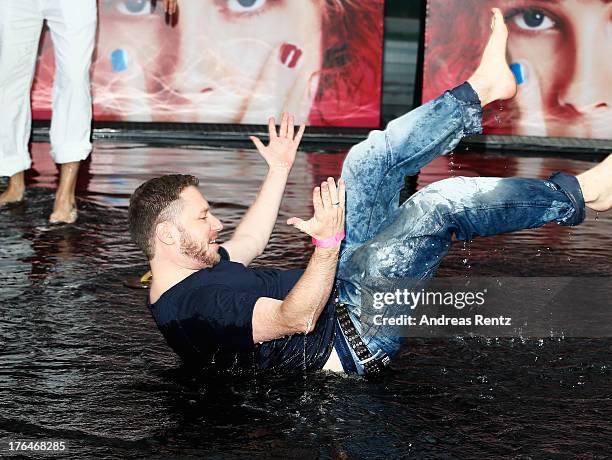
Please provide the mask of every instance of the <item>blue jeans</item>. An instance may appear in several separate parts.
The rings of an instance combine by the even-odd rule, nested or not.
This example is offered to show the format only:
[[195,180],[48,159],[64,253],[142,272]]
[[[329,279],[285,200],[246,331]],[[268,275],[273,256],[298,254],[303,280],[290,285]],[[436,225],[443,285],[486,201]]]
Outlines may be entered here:
[[[585,206],[581,190],[575,177],[557,173],[548,180],[517,178],[452,178],[431,184],[418,192],[400,206],[399,197],[406,175],[413,175],[435,158],[452,151],[463,137],[481,132],[482,113],[478,97],[469,84],[465,83],[459,87],[391,122],[384,131],[373,131],[366,140],[351,149],[343,165],[342,176],[346,183],[346,237],[342,244],[337,273],[336,288],[340,302],[347,304],[350,317],[372,355],[393,357],[399,350],[403,338],[362,332],[360,323],[362,283],[368,278],[389,279],[409,278],[423,280],[433,277],[444,256],[448,253],[454,236],[459,240],[470,240],[477,236],[487,236],[542,226],[552,221],[565,225],[577,225],[585,219]],[[346,372],[362,373],[363,369],[338,330],[335,346]]]

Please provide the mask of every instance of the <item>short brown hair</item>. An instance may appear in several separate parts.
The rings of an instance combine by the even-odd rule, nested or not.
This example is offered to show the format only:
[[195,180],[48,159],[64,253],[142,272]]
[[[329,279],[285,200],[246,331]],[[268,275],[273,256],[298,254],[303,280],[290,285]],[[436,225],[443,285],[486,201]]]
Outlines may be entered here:
[[191,175],[172,174],[151,179],[141,185],[135,190],[130,199],[128,214],[129,231],[134,242],[145,254],[150,261],[154,255],[154,234],[157,224],[173,217],[172,206],[178,203],[181,193],[186,187],[199,185],[199,180]]

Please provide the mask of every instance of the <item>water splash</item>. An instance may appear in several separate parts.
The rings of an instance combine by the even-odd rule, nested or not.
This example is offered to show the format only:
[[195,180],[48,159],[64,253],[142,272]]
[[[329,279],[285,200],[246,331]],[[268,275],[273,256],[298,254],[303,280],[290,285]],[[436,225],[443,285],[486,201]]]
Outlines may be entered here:
[[453,151],[449,153],[448,158],[449,158],[448,162],[449,166],[449,173],[450,177],[456,177],[455,170],[454,151]]
[[471,267],[470,259],[471,261],[471,241],[463,241],[463,246],[461,250],[463,254],[462,255],[462,262],[466,269],[465,273],[465,277],[469,279]]

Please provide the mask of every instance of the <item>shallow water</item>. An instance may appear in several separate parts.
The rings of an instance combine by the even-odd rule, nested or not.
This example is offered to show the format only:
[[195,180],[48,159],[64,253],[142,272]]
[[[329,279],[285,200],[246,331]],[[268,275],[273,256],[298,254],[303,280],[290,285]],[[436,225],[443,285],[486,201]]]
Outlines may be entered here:
[[[122,287],[123,278],[146,271],[146,264],[126,234],[126,207],[130,192],[145,179],[168,172],[189,172],[201,178],[202,189],[229,231],[255,195],[266,168],[255,151],[155,148],[133,145],[99,144],[79,183],[79,223],[72,227],[49,229],[44,222],[52,207],[56,169],[48,156],[47,144],[34,144],[35,168],[25,204],[0,210],[0,441],[0,456],[6,453],[6,440],[67,440],[68,450],[61,458],[169,458],[176,457],[335,458],[543,457],[606,456],[612,441],[611,339],[413,339],[404,349],[389,374],[378,383],[323,373],[287,376],[260,376],[255,379],[211,383],[185,373],[155,327],[144,304],[144,292]],[[612,216],[603,214],[574,229],[555,226],[456,245],[440,271],[440,276],[608,276],[612,274]],[[301,154],[294,169],[270,248],[257,264],[289,268],[305,266],[311,247],[307,240],[283,223],[290,216],[309,217],[309,190],[324,177],[338,175],[343,154]],[[454,175],[523,175],[542,178],[557,168],[576,173],[590,166],[590,162],[536,158],[508,158],[478,154],[453,155]],[[422,172],[420,186],[449,175],[448,159],[439,159]]]

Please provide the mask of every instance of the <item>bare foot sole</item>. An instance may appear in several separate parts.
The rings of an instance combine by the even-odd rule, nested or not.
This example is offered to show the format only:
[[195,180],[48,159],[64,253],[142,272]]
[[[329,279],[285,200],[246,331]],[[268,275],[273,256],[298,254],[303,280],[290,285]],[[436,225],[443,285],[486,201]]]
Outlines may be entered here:
[[609,211],[612,207],[612,153],[605,160],[589,170],[577,176],[577,178],[581,186],[586,205],[590,209],[600,212]]
[[75,223],[78,218],[78,213],[75,205],[68,207],[65,206],[56,208],[49,218],[49,223],[54,224],[71,224]]
[[503,100],[513,98],[517,91],[517,86],[515,78],[511,71],[506,58],[508,31],[501,11],[497,8],[492,8],[493,15],[491,28],[492,30],[491,35],[482,55],[481,61],[477,69],[468,81],[479,96],[483,107],[488,104],[496,100]]

